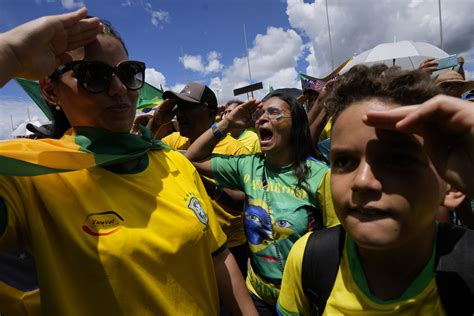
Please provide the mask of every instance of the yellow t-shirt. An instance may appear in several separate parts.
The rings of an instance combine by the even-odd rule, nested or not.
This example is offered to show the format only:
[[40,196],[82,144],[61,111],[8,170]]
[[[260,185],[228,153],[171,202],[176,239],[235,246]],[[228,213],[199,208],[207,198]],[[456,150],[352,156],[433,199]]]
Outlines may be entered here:
[[[346,236],[346,240],[337,276],[323,315],[431,315],[445,315],[439,296],[434,275],[434,255],[430,262],[420,274],[400,300],[383,301],[374,297],[368,290],[362,290],[355,279],[361,280],[366,278],[354,267],[355,257],[349,254],[354,252],[348,248],[354,245],[353,241],[347,241],[351,237]],[[283,280],[277,307],[279,315],[311,315],[309,303],[303,291],[301,271],[304,252],[310,232],[297,241],[290,252],[283,276]]]
[[332,126],[332,118],[329,118],[326,124],[321,133],[319,138],[319,142],[323,141],[326,139],[330,138],[330,134]]
[[[230,247],[235,247],[246,243],[246,239],[243,226],[242,209],[237,210],[233,210],[213,200],[211,200],[215,213],[222,228],[228,239],[226,244]],[[215,147],[212,154],[229,155],[240,155],[249,154],[248,150],[246,149],[244,145],[232,137],[230,136],[225,136]],[[190,145],[189,139],[180,135],[179,132],[175,132],[162,139],[163,143],[177,150],[187,150]],[[208,179],[213,182],[215,180]],[[232,215],[234,214],[240,214],[238,215]]]
[[258,136],[255,132],[248,129],[245,129],[239,136],[237,139],[239,141],[249,150],[250,154],[254,154],[259,153],[261,152],[260,143]]
[[40,301],[39,288],[31,291],[22,291],[0,281],[0,314],[8,316],[10,315],[19,316],[28,316],[41,315]]
[[225,248],[226,238],[218,224],[210,202],[198,173],[187,159],[177,152],[170,150],[150,151],[141,161],[142,170],[135,173],[118,173],[97,167],[71,172],[31,177],[0,177],[0,196],[6,204],[8,219],[0,239],[0,249],[18,248],[21,243],[35,258],[41,293],[42,313],[48,315],[217,315],[219,311],[219,298],[212,257]]

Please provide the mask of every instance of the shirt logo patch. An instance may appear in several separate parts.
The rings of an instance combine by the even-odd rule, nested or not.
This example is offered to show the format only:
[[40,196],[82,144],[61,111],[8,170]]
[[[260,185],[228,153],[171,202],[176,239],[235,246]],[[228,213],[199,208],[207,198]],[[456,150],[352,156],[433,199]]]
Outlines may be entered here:
[[202,207],[198,199],[194,196],[193,196],[189,199],[188,204],[188,208],[193,211],[196,216],[201,223],[207,226],[209,220],[208,216]]
[[119,214],[113,211],[109,211],[101,213],[91,214],[87,216],[82,226],[83,231],[90,235],[95,236],[104,236],[109,235],[118,231],[122,227],[122,223],[124,220]]

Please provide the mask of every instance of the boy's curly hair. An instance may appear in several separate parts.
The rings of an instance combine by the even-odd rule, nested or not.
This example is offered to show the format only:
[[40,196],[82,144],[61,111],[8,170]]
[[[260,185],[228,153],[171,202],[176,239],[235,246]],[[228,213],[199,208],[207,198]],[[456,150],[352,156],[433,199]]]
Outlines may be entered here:
[[356,102],[374,98],[403,105],[417,104],[422,103],[442,92],[431,79],[428,73],[421,70],[403,71],[398,67],[389,67],[383,64],[378,64],[370,67],[363,65],[357,65],[353,67],[340,79],[336,83],[325,101],[325,106],[334,123],[337,119],[341,112]]

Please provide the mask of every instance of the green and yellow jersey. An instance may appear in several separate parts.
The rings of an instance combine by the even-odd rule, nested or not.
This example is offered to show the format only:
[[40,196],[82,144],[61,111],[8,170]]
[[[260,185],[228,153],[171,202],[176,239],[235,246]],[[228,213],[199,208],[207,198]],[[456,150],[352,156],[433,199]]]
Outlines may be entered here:
[[[242,209],[230,209],[214,200],[211,200],[211,202],[220,225],[227,236],[227,243],[228,247],[235,247],[245,244],[246,239],[243,227]],[[242,143],[230,136],[227,136],[217,143],[212,154],[231,155],[239,155],[248,154],[249,152]],[[177,150],[187,150],[191,145],[188,138],[181,136],[179,132],[175,132],[162,139],[163,143]],[[207,180],[214,182],[213,178]]]
[[[400,298],[395,300],[381,300],[370,292],[358,255],[355,243],[347,233],[343,253],[334,286],[328,299],[323,315],[435,315],[445,315],[438,293],[435,277],[435,261],[434,251],[430,260],[414,281]],[[311,315],[310,306],[302,287],[302,263],[305,249],[310,232],[296,242],[289,255],[283,278],[282,286],[277,306],[278,314],[283,315]]]
[[212,257],[225,249],[226,238],[218,223],[199,175],[189,161],[179,153],[168,149],[151,150],[141,158],[138,167],[132,172],[109,168],[95,167],[69,172],[40,175],[31,177],[0,176],[0,219],[0,249],[7,250],[24,246],[35,258],[41,293],[42,312],[46,315],[59,315],[138,314],[143,315],[172,314],[217,315],[219,311],[219,299]]
[[244,225],[250,251],[251,266],[249,268],[246,284],[250,292],[269,304],[274,305],[279,294],[279,287],[289,251],[295,242],[307,232],[315,227],[330,226],[337,225],[338,221],[333,208],[329,187],[329,171],[327,166],[313,159],[308,159],[307,164],[310,168],[310,173],[307,179],[307,190],[296,187],[298,181],[291,165],[281,168],[273,168],[265,164],[265,160],[262,155],[222,156],[215,155],[211,160],[212,171],[218,184],[233,189],[244,191],[246,195],[246,203]]

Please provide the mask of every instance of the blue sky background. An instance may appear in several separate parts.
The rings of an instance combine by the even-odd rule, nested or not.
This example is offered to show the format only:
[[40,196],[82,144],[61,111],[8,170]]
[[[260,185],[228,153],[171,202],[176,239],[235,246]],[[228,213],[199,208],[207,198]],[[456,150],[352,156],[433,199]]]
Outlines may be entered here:
[[[233,88],[249,84],[243,34],[243,23],[246,27],[253,81],[263,81],[266,90],[270,85],[275,88],[299,86],[298,71],[315,76],[324,76],[331,71],[325,1],[291,0],[75,0],[0,0],[0,33],[39,16],[63,13],[84,5],[88,7],[89,13],[111,21],[124,39],[130,53],[130,58],[144,61],[147,65],[147,81],[157,86],[162,85],[166,89],[178,90],[188,81],[199,81],[212,87],[222,104],[231,97]],[[336,66],[350,56],[371,48],[379,43],[406,40],[423,41],[439,45],[439,31],[438,0],[328,0],[328,7],[335,62]],[[472,78],[474,69],[474,23],[474,0],[442,0],[445,50],[450,54],[455,53],[465,56],[467,76]],[[27,118],[27,108],[31,117],[44,118],[36,107],[14,82],[9,82],[0,92],[0,139],[7,138],[11,130],[11,119],[14,127]]]

